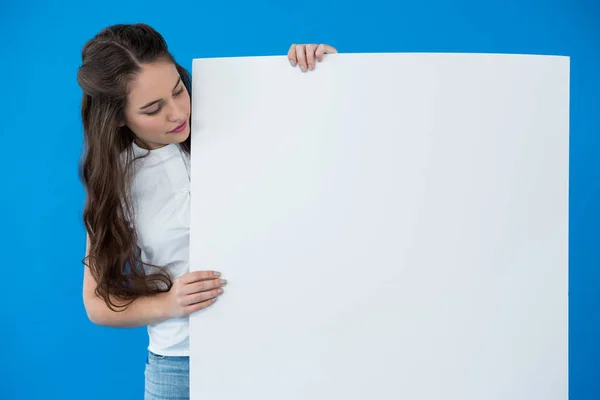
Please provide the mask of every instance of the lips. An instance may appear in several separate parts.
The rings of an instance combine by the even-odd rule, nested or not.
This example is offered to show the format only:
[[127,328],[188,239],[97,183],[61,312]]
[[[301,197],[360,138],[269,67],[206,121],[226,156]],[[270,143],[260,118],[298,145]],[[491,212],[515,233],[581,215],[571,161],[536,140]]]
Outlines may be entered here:
[[184,122],[173,130],[168,132],[169,133],[179,133],[183,131],[186,127],[187,125],[187,121],[184,121]]

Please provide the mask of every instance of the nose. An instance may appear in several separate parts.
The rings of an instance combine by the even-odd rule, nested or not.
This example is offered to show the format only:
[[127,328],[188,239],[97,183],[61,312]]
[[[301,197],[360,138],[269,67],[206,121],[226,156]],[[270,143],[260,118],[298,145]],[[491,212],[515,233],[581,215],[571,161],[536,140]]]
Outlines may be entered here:
[[185,119],[186,115],[184,108],[180,106],[175,102],[171,102],[171,105],[168,112],[167,117],[170,122],[180,123],[181,122]]

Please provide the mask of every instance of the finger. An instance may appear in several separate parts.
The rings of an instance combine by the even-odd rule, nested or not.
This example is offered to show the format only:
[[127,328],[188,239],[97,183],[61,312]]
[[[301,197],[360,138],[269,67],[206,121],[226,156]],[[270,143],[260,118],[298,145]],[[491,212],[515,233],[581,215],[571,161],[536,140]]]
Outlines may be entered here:
[[182,286],[178,293],[181,295],[187,295],[207,291],[224,286],[228,282],[224,279],[214,279],[214,280],[195,282]]
[[217,298],[215,296],[215,298],[202,302],[191,305],[183,308],[183,310],[184,314],[189,316],[191,314],[198,311],[206,308],[210,306],[216,302]]
[[320,63],[323,59],[324,54],[329,54],[338,53],[337,49],[331,46],[324,44],[320,44],[317,48],[315,56]]
[[223,293],[223,289],[220,288],[209,291],[188,295],[184,297],[180,298],[179,303],[181,307],[185,307],[199,303],[205,302],[205,301],[214,299]]
[[292,67],[295,67],[297,63],[296,48],[297,46],[294,44],[292,44],[288,52],[288,59]]
[[203,280],[213,279],[222,275],[218,271],[193,271],[181,276],[180,279],[181,283],[186,284]]
[[307,68],[307,63],[305,51],[305,45],[297,45],[296,47],[296,51],[297,63],[299,66],[302,72],[306,72]]
[[313,70],[315,69],[315,52],[317,48],[317,45],[311,44],[307,45],[306,44],[305,50],[306,48],[306,53],[308,69],[312,71]]

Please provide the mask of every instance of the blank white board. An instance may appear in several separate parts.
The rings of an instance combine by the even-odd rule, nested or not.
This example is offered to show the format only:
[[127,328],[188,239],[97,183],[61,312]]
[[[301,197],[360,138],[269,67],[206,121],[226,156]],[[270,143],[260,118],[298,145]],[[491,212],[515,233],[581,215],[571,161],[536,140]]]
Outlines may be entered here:
[[191,317],[191,399],[332,400],[400,399],[421,400],[564,400],[568,398],[568,243],[569,57],[481,54],[330,54],[309,74],[289,66],[286,57],[249,57],[193,60],[191,270],[220,270],[229,283],[217,303]]

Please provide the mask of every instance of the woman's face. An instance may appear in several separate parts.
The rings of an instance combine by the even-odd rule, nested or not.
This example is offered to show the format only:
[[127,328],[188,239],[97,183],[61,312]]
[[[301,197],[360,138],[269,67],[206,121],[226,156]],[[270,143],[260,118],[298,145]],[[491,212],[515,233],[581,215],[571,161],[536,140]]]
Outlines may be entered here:
[[144,64],[141,71],[130,84],[128,89],[127,102],[124,125],[128,126],[136,136],[138,144],[142,147],[150,149],[155,149],[171,143],[180,143],[186,140],[190,133],[189,119],[190,115],[190,96],[174,64],[168,61],[158,61],[151,64]]

